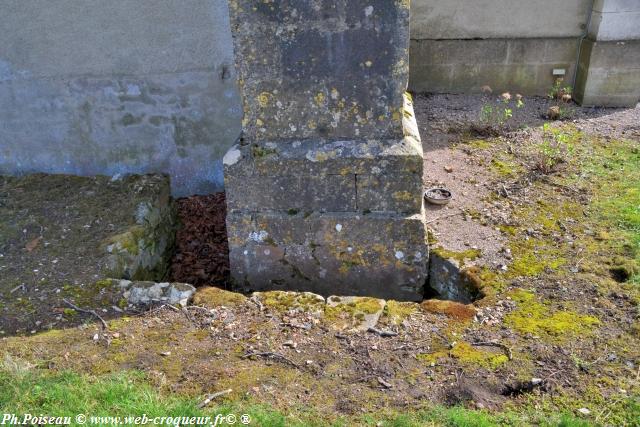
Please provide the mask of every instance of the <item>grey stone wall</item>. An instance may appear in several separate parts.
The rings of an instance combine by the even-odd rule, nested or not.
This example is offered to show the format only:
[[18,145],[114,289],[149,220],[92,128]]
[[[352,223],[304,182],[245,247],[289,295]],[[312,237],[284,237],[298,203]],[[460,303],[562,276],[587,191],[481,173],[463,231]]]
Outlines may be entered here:
[[40,0],[3,0],[0,6],[0,165],[0,173],[8,174],[38,171],[87,175],[147,172],[163,172],[171,174],[174,194],[206,193],[222,187],[223,179],[221,158],[238,136],[242,114],[237,93],[226,0],[59,0],[45,4]]

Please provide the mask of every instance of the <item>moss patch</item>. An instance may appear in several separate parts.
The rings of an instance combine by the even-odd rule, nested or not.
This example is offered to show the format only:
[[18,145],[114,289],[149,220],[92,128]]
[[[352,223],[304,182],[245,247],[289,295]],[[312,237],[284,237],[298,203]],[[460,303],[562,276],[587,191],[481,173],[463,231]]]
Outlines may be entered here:
[[519,289],[510,293],[511,298],[518,303],[518,308],[514,311],[505,316],[505,324],[523,334],[530,334],[538,336],[548,337],[554,340],[561,341],[571,338],[582,337],[591,333],[594,327],[600,324],[600,320],[593,316],[583,315],[567,310],[559,310],[555,311],[551,308],[549,303],[545,304],[538,302],[534,293]]
[[233,307],[244,303],[247,299],[244,295],[214,287],[200,287],[196,292],[193,298],[194,305],[210,308],[221,306]]
[[481,249],[470,249],[463,251],[459,252],[447,250],[443,248],[439,247],[432,249],[432,253],[444,259],[454,260],[457,261],[458,265],[461,266],[465,264],[465,262],[475,260],[481,256]]
[[391,324],[396,325],[400,325],[406,319],[417,311],[419,306],[415,303],[407,302],[400,302],[392,300],[388,300],[386,304],[384,309],[383,316],[383,320]]
[[453,343],[452,349],[441,349],[437,350],[432,353],[426,353],[418,355],[418,359],[429,365],[434,365],[438,363],[443,359],[449,357],[457,359],[462,364],[471,367],[479,367],[491,370],[495,370],[509,361],[508,356],[504,354],[477,348],[466,342]]
[[475,316],[476,312],[475,308],[471,305],[467,305],[451,301],[439,300],[431,299],[433,300],[427,300],[421,303],[421,307],[427,312],[437,314],[443,314],[454,320],[461,321],[470,321]]

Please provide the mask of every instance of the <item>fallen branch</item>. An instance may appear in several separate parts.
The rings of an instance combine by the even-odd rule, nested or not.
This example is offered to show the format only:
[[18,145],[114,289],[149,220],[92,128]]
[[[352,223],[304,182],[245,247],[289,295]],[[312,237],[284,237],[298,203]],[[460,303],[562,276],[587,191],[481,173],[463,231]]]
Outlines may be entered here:
[[228,389],[222,391],[207,395],[204,401],[199,404],[198,408],[202,409],[203,408],[210,404],[213,400],[224,395],[228,394],[232,392],[232,389]]
[[256,357],[269,358],[283,361],[297,368],[300,368],[300,366],[280,353],[270,352],[249,352],[242,356],[242,359],[248,359],[246,358]]
[[369,327],[367,331],[378,335],[381,337],[391,337],[398,336],[398,333],[393,331],[383,330],[378,329],[374,327]]
[[503,344],[489,341],[490,342],[477,342],[471,343],[471,345],[476,346],[492,346],[500,348],[504,351],[508,358],[508,360],[512,360],[513,359],[512,350],[507,346]]
[[21,284],[12,289],[10,292],[12,294],[18,290],[20,289],[25,290],[26,290],[26,286],[23,284]]
[[77,306],[69,301],[63,298],[63,302],[73,309],[79,312],[92,315],[97,318],[101,322],[104,329],[107,330],[109,329],[107,324],[105,320],[94,310],[89,310],[83,309]]

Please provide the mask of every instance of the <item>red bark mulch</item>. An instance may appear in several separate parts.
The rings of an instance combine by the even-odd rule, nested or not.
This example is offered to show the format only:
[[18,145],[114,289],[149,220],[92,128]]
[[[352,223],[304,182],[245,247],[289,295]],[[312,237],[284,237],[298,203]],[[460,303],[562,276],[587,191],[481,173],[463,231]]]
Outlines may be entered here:
[[176,250],[172,259],[171,272],[171,281],[188,283],[195,286],[210,285],[226,288],[229,282],[229,267],[228,246],[226,228],[226,211],[225,194],[221,192],[205,196],[195,196],[177,199],[178,216],[180,224],[176,237]]

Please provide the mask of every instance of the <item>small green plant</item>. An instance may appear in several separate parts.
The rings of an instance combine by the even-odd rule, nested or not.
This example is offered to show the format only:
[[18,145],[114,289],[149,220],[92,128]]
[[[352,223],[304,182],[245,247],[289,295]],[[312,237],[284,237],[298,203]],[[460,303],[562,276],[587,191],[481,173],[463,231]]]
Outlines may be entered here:
[[[512,96],[509,92],[505,92],[498,98],[494,100],[487,100],[481,108],[478,122],[473,126],[473,130],[479,135],[496,136],[503,133],[509,120],[513,117],[514,109],[521,109],[524,105],[523,97],[519,94]],[[485,94],[489,96],[492,92],[490,87],[484,86],[482,89]]]
[[565,79],[561,78],[557,78],[550,90],[548,94],[550,99],[555,100],[566,102],[570,101],[572,98],[572,87],[567,85],[563,85]]
[[545,175],[553,173],[559,169],[561,165],[566,163],[572,152],[572,148],[569,144],[569,140],[570,136],[560,130],[552,128],[547,122],[543,126],[543,135],[542,142],[536,145],[533,154],[533,170]]
[[559,77],[549,91],[548,96],[551,100],[555,101],[554,105],[550,106],[547,113],[547,117],[552,120],[565,120],[573,117],[575,113],[575,109],[572,104],[572,87],[567,85],[563,85],[564,79]]

